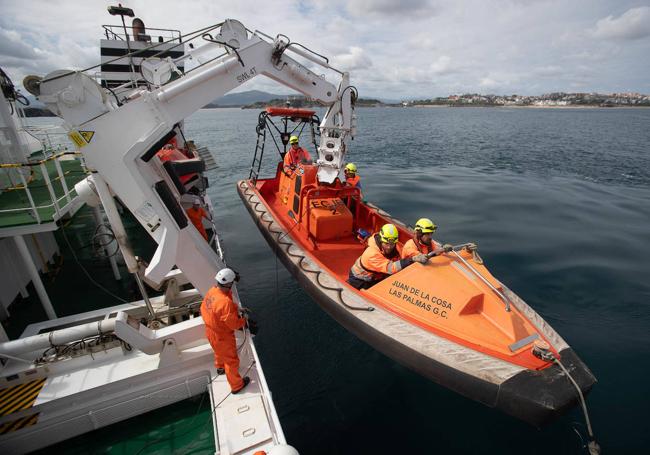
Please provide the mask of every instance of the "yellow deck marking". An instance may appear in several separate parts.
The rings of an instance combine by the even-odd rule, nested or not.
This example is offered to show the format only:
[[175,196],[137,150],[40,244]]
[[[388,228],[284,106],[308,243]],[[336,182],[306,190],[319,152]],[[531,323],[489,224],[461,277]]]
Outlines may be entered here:
[[32,415],[17,419],[0,425],[0,435],[6,434],[35,424],[38,420],[39,413]]
[[[34,403],[45,383],[46,378],[35,380],[0,390],[0,416],[5,416],[18,411],[32,407]],[[6,434],[35,424],[37,424],[39,413],[6,422],[0,425],[0,435]]]
[[0,393],[0,415],[4,416],[23,409],[26,409],[32,406],[44,385],[46,379],[43,378],[4,389]]

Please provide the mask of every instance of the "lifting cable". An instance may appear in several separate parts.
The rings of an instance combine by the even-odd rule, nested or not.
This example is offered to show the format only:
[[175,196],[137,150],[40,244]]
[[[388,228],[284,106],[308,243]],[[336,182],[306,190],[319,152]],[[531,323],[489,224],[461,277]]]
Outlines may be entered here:
[[[116,256],[120,250],[119,245],[116,240],[116,237],[109,223],[102,223],[97,226],[92,237],[91,244],[96,255],[101,258],[110,258]],[[115,241],[116,247],[114,252],[110,253],[107,247]],[[102,238],[108,239],[103,242]],[[105,232],[100,232],[105,229]]]
[[588,434],[590,440],[587,445],[587,448],[590,455],[600,455],[601,451],[599,444],[596,442],[591,425],[591,422],[589,417],[585,399],[582,391],[565,366],[561,362],[557,356],[551,351],[549,343],[538,341],[533,345],[532,354],[536,357],[544,361],[548,362],[550,361],[558,365],[577,391],[583,413],[585,418]]
[[584,396],[579,386],[559,359],[551,353],[551,356],[554,363],[558,364],[577,391],[579,397],[582,410],[584,415],[590,441],[586,445],[590,455],[599,455],[601,451],[599,444],[596,442],[588,412]]
[[131,304],[135,306],[140,306],[132,302],[129,302],[113,293],[93,279],[91,275],[81,263],[76,254],[67,236],[65,227],[62,223],[61,227],[61,231],[71,253],[75,261],[82,271],[85,274],[89,281],[105,293],[123,303],[127,303]]

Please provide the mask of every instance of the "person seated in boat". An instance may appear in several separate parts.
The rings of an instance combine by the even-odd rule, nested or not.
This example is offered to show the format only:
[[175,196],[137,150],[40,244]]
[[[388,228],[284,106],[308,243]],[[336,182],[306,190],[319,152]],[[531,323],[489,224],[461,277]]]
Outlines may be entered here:
[[367,241],[367,248],[363,253],[355,262],[350,270],[347,282],[357,289],[367,289],[387,277],[398,272],[414,262],[426,263],[429,259],[423,254],[421,254],[406,258],[400,258],[400,254],[397,248],[397,244],[399,235],[397,228],[392,224],[385,224],[379,232],[369,237]]
[[357,166],[353,163],[348,163],[345,167],[344,172],[346,183],[351,186],[359,188],[361,191],[362,187],[360,181],[360,177],[357,171]]
[[409,240],[405,243],[401,253],[402,258],[411,257],[417,254],[429,254],[442,247],[432,239],[432,234],[436,231],[437,227],[429,218],[420,218],[415,225],[413,238]]
[[215,365],[218,374],[225,374],[232,393],[238,393],[249,384],[250,380],[247,376],[242,378],[239,372],[239,360],[234,331],[243,329],[249,323],[253,334],[254,323],[245,317],[246,313],[241,314],[232,297],[232,287],[234,282],[239,281],[239,274],[229,268],[223,268],[215,276],[216,286],[211,287],[206,294],[200,307],[200,311],[205,325],[206,336],[214,352],[215,358]]
[[442,245],[432,239],[432,234],[436,231],[437,227],[429,218],[420,218],[415,225],[413,238],[407,241],[404,245],[401,255],[402,258],[406,258],[415,256],[419,254],[428,255],[435,253],[431,256],[444,252],[451,252],[452,246],[448,244]]
[[299,140],[297,136],[294,135],[290,137],[289,143],[292,145],[284,156],[283,169],[286,175],[292,176],[299,164],[312,164],[312,158],[308,151],[299,146]]
[[203,225],[203,218],[210,220],[211,219],[203,207],[201,207],[200,198],[196,197],[198,198],[194,198],[192,207],[187,210],[187,215],[190,220],[199,232],[205,239],[207,242],[208,238],[207,233]]

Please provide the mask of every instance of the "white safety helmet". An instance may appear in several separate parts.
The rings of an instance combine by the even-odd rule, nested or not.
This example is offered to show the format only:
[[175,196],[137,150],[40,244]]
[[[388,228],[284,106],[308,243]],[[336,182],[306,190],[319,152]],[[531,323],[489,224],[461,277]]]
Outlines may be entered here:
[[200,205],[201,202],[200,198],[196,197],[198,198],[194,198],[193,203],[195,205]]
[[223,268],[215,275],[215,279],[217,283],[221,286],[226,287],[231,287],[234,281],[239,281],[239,274],[233,270],[229,268]]

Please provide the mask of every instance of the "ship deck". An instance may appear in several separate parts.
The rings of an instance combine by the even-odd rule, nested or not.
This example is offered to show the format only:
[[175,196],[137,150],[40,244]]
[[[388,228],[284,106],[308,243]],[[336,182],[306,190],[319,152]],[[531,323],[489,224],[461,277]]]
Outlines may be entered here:
[[49,160],[39,165],[29,166],[30,174],[26,179],[27,183],[26,189],[6,172],[0,174],[0,184],[3,190],[0,194],[0,229],[55,222],[66,212],[66,208],[76,196],[74,188],[75,184],[84,179],[87,175],[81,162],[75,158],[62,157],[55,160]]

